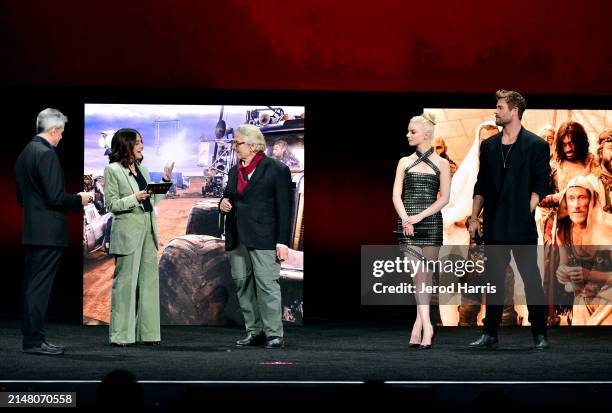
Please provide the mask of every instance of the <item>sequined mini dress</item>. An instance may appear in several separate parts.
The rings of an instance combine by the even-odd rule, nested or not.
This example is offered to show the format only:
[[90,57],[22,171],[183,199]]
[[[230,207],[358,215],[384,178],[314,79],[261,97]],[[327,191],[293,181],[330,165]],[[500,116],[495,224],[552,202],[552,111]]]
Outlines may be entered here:
[[[440,171],[436,165],[428,158],[433,152],[432,148],[423,154],[418,151],[416,153],[419,158],[406,168],[404,172],[403,189],[403,202],[406,213],[410,216],[418,214],[433,204],[437,199],[440,186]],[[409,245],[428,246],[435,245],[440,246],[443,242],[443,221],[441,211],[427,217],[414,225],[414,236],[410,237],[403,235],[402,223],[399,217],[397,223],[398,227],[397,231],[400,245]],[[431,168],[433,173],[410,171],[421,162],[425,163]]]

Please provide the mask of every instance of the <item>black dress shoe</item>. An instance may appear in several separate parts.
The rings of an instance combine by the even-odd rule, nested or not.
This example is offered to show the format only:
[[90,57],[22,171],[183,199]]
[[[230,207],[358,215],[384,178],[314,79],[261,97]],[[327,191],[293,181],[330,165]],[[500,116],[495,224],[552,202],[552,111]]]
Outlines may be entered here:
[[268,338],[266,343],[265,348],[270,349],[279,348],[283,348],[284,346],[284,341],[283,337],[280,337],[272,336]]
[[549,348],[550,347],[544,335],[536,335],[534,338],[535,349],[540,350],[544,350]]
[[497,347],[498,343],[498,341],[497,337],[492,336],[485,334],[483,334],[479,339],[469,344],[469,348],[480,349],[489,349]]
[[418,343],[409,343],[409,347],[412,348],[419,348],[420,346],[420,344]]
[[61,345],[57,345],[46,341],[45,342],[49,347],[58,349],[65,350],[65,346]]
[[251,333],[249,333],[246,338],[236,341],[236,345],[241,347],[252,346],[259,346],[265,344],[266,338],[265,339],[265,334],[261,333],[256,335]]
[[44,341],[40,346],[32,347],[24,347],[22,351],[27,354],[48,355],[60,355],[64,354],[64,349],[59,348],[51,347]]

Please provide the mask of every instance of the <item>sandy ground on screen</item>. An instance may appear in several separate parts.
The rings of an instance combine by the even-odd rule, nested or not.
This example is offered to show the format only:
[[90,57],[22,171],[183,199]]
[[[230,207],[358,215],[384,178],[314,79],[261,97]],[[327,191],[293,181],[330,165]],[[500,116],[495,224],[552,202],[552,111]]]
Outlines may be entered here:
[[[88,325],[109,324],[110,310],[112,279],[114,268],[114,259],[100,250],[87,255],[84,259],[83,280],[83,322]],[[197,202],[205,201],[218,202],[218,199],[210,198],[203,198],[201,194],[202,180],[192,178],[189,189],[177,190],[178,197],[164,199],[156,206],[157,222],[159,238],[158,262],[163,252],[164,248],[172,239],[185,234],[190,209]]]

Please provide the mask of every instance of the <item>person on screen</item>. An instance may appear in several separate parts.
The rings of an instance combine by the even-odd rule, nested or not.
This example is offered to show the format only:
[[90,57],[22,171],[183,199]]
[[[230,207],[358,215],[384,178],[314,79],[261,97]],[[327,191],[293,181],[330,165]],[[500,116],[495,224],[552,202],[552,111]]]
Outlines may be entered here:
[[[552,125],[546,124],[540,128],[538,135],[548,143],[550,148],[550,159],[551,170],[556,166],[555,157],[556,157],[555,150],[555,140],[556,130]],[[536,221],[536,225],[538,232],[538,244],[540,245],[544,244],[545,223],[553,210],[551,207],[545,207],[540,204],[536,209],[535,215]]]
[[36,122],[37,134],[23,149],[16,161],[15,166],[17,201],[23,209],[23,235],[22,242],[25,247],[25,270],[22,288],[22,349],[25,354],[60,355],[64,353],[64,346],[52,344],[46,340],[44,325],[48,304],[53,284],[64,250],[68,245],[67,212],[78,212],[93,199],[88,193],[69,194],[65,192],[64,175],[55,149],[62,138],[67,118],[59,110],[48,108],[38,114]]
[[107,213],[104,203],[104,176],[98,176],[93,180],[93,184],[94,198],[93,202],[100,216],[101,216]]
[[478,172],[478,158],[480,143],[489,137],[499,133],[499,130],[493,121],[485,121],[478,126],[471,146],[461,164],[454,175],[451,184],[451,192],[449,204],[442,209],[444,227],[444,245],[466,245],[470,243],[469,235],[466,227],[464,223],[471,213],[473,193],[472,192]]
[[565,286],[565,290],[574,292],[574,300],[572,310],[572,325],[612,325],[612,268],[610,243],[612,231],[609,220],[606,224],[606,214],[602,209],[593,180],[588,177],[576,177],[570,181],[561,198],[555,232],[559,246],[560,260],[556,273],[557,280]]
[[[485,241],[485,271],[486,279],[496,290],[489,289],[486,298],[487,303],[483,332],[480,338],[469,344],[471,348],[481,349],[498,346],[497,330],[501,321],[505,296],[505,278],[511,250],[524,283],[535,348],[541,350],[549,347],[546,336],[546,314],[545,297],[537,261],[537,233],[533,212],[540,200],[549,193],[550,159],[548,144],[539,137],[522,126],[521,121],[526,105],[525,98],[515,91],[497,90],[496,95],[495,123],[502,128],[502,132],[482,142],[480,149],[480,166],[474,190],[474,200],[468,229],[472,239],[478,234]],[[484,206],[483,223],[478,219]],[[505,249],[498,246],[509,245]]]
[[[467,259],[475,261],[483,254],[484,250],[481,239],[471,239],[468,231],[469,219],[472,207],[473,190],[479,168],[478,161],[480,144],[485,140],[499,133],[499,129],[494,121],[484,121],[477,126],[471,146],[453,177],[451,184],[451,193],[449,204],[442,210],[444,225],[444,245],[470,245],[465,255]],[[482,293],[461,292],[461,302],[457,309],[459,318],[458,326],[477,326],[478,317],[484,297]],[[517,313],[514,307],[514,272],[509,264],[506,270],[506,280],[505,284],[506,296],[502,319],[502,326],[517,325]],[[469,285],[477,285],[477,281],[480,275],[474,271],[468,271],[462,280]],[[482,224],[482,214],[478,217]]]
[[[441,210],[449,201],[451,174],[449,162],[435,153],[432,144],[436,117],[428,111],[423,114],[412,118],[408,126],[408,144],[416,148],[415,154],[401,158],[398,164],[394,181],[392,201],[398,216],[398,230],[401,251],[411,260],[436,260],[443,241],[442,217]],[[427,286],[432,286],[432,271],[420,271],[413,277],[416,291],[417,315],[412,329],[409,345],[421,349],[431,349],[434,331],[430,318],[430,293],[422,290]]]
[[[94,179],[94,204],[100,216],[103,216],[108,213],[105,206],[104,195],[104,176],[99,176]],[[110,247],[110,233],[112,226],[112,216],[110,216],[103,228],[103,236],[102,245],[104,252],[108,254]]]
[[441,157],[447,160],[449,164],[451,172],[451,177],[457,171],[458,167],[456,163],[448,156],[447,151],[448,147],[447,147],[446,143],[442,137],[438,137],[433,140],[432,145],[436,153]]
[[[551,164],[552,169],[550,181],[554,193],[544,198],[539,205],[541,218],[543,214],[547,215],[541,219],[540,230],[542,236],[542,241],[545,246],[545,252],[544,279],[549,291],[549,295],[552,301],[561,301],[561,297],[567,294],[558,288],[555,279],[558,257],[557,250],[551,241],[554,237],[553,228],[561,195],[572,177],[588,175],[597,168],[597,161],[594,155],[589,152],[589,143],[587,134],[582,124],[572,120],[568,120],[561,125],[556,133],[555,146],[555,159]],[[550,321],[553,325],[559,323],[563,315],[571,309],[556,303],[549,315]]]
[[579,123],[575,121],[570,120],[563,123],[559,128],[556,134],[555,148],[556,160],[552,165],[551,180],[553,187],[554,193],[547,196],[540,202],[540,207],[549,208],[550,212],[544,224],[544,243],[549,244],[552,237],[552,223],[554,219],[561,195],[570,179],[577,176],[585,176],[589,174],[598,167],[598,163],[594,155],[589,152],[589,143],[587,134],[583,126]]
[[293,154],[290,149],[287,142],[285,140],[279,139],[273,144],[272,153],[272,158],[280,161],[286,165],[291,169],[302,169],[300,162]]
[[538,135],[548,143],[550,148],[550,152],[551,162],[555,157],[555,137],[556,133],[555,129],[552,125],[546,124],[539,129]]
[[611,214],[612,212],[612,157],[612,129],[606,129],[598,136],[598,148],[597,153],[600,166],[594,170],[592,174],[597,180],[596,188],[600,197],[600,202],[604,212]]
[[[154,206],[164,197],[160,194],[151,195],[144,189],[151,180],[147,168],[140,163],[144,146],[141,135],[137,130],[125,128],[119,130],[113,135],[108,165],[104,171],[105,208],[112,213],[113,222],[110,235],[110,254],[115,256],[115,268],[113,276],[109,333],[111,345],[118,347],[136,343],[147,344],[160,344],[160,328],[159,276],[157,259],[158,239]],[[169,183],[174,163],[164,167],[163,181]]]
[[265,156],[266,143],[263,135],[258,127],[251,125],[243,125],[237,128],[232,144],[239,161],[229,172],[227,185],[219,205],[220,213],[225,216],[225,244],[233,279],[236,284],[238,299],[245,320],[246,338],[237,341],[236,346],[263,346],[272,349],[285,347],[282,319],[281,290],[279,284],[281,261],[287,260],[291,223],[292,199],[293,199],[291,173],[288,166],[275,159]]

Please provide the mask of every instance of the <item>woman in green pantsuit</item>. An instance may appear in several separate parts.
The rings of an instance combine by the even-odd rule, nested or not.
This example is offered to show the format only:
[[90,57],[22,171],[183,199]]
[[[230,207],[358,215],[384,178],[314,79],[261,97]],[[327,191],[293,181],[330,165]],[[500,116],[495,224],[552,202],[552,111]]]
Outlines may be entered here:
[[[105,186],[105,207],[113,214],[109,253],[115,256],[115,270],[113,276],[109,333],[112,346],[123,346],[136,343],[156,344],[160,342],[159,276],[157,258],[158,240],[154,207],[164,195],[151,195],[144,190],[151,181],[147,168],[140,164],[144,145],[140,133],[132,128],[118,130],[113,136],[109,158],[110,163],[104,170]],[[164,168],[164,181],[169,182],[174,163]]]

